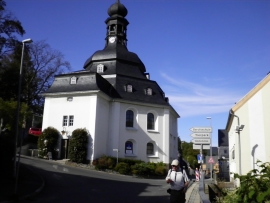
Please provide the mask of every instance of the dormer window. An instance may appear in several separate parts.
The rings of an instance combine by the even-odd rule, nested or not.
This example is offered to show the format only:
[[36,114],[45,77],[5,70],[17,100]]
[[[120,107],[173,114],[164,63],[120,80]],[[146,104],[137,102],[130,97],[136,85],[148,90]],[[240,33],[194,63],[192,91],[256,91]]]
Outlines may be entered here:
[[97,73],[103,73],[104,71],[104,65],[103,64],[99,64],[97,67]]
[[72,78],[71,76],[70,83],[71,84],[76,84],[77,83],[77,79],[74,75]]
[[127,85],[127,92],[132,92],[132,85]]
[[148,95],[152,95],[152,89],[150,88],[146,88],[145,90],[145,94]]
[[124,86],[126,92],[132,92],[132,85],[129,84],[127,85]]

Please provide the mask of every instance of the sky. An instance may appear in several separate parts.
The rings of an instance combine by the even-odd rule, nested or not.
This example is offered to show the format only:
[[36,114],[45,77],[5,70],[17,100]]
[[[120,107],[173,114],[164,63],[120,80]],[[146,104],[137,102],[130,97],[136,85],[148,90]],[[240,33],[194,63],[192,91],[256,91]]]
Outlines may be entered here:
[[[213,130],[212,137],[212,146],[218,146],[218,129],[225,129],[230,109],[265,77],[270,70],[270,0],[119,0],[129,10],[126,18],[129,22],[127,33],[128,42],[127,46],[129,51],[136,53],[144,64],[152,80],[156,81],[163,90],[170,103],[180,116],[178,120],[178,135],[182,141],[188,142],[192,140],[190,128],[195,127],[207,127],[212,126]],[[85,62],[95,51],[103,49],[105,44],[106,30],[105,20],[109,17],[106,10],[117,0],[6,0],[7,8],[22,24],[26,32],[23,37],[18,36],[19,40],[30,38],[34,41],[44,40],[53,48],[63,53],[66,60],[70,62],[73,71],[82,70]]]

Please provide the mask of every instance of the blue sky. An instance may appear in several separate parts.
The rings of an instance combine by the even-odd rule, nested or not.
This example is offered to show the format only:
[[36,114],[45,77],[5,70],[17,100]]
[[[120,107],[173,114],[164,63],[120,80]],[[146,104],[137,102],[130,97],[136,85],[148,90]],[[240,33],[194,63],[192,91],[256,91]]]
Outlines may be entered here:
[[[129,51],[134,52],[140,57],[152,79],[158,83],[168,97],[171,104],[181,116],[178,122],[178,134],[182,140],[188,142],[192,140],[190,128],[196,126],[210,126],[210,121],[205,118],[211,116],[213,131],[212,146],[218,146],[217,130],[225,128],[229,112],[233,105],[253,88],[259,81],[263,79],[270,70],[270,0],[264,0],[120,0],[128,10],[127,19],[130,23],[127,30],[128,46]],[[107,9],[117,0],[6,0],[8,10],[12,12],[22,24],[27,33],[19,40],[31,38],[35,41],[44,40],[53,48],[62,52],[74,71],[82,70],[84,62],[96,51],[104,48],[106,31],[106,26],[104,22],[108,16]]]

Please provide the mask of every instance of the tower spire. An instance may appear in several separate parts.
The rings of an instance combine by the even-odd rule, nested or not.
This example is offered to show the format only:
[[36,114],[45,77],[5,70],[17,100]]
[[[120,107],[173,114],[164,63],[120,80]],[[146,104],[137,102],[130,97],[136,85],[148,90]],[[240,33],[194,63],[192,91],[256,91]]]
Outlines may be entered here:
[[106,46],[111,45],[118,45],[116,44],[124,45],[126,48],[127,42],[126,33],[127,29],[127,25],[130,23],[126,20],[125,16],[126,16],[128,12],[126,8],[123,4],[120,3],[120,0],[116,0],[116,3],[112,4],[108,10],[108,14],[109,16],[105,22],[107,25],[107,31],[106,42]]

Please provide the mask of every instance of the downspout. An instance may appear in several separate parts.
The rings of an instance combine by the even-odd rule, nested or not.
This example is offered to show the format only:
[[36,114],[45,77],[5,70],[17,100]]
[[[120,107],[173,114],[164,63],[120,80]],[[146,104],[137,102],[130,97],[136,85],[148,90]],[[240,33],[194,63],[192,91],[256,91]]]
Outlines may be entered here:
[[[239,154],[239,175],[241,175],[241,152],[240,137],[240,131],[241,130],[237,129],[238,136],[238,140]],[[237,117],[238,123],[238,127],[240,127],[240,120],[238,116],[234,114],[232,110],[230,110],[230,114],[234,116],[235,117]]]

